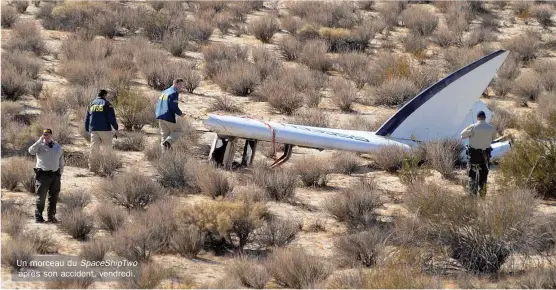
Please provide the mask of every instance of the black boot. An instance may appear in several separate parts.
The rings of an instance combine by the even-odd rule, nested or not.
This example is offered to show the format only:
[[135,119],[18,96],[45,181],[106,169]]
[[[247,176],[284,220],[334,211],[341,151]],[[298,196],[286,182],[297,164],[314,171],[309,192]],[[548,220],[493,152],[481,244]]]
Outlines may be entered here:
[[45,221],[43,217],[42,218],[42,214],[41,216],[36,216],[36,223],[44,223]]
[[56,216],[49,216],[48,219],[48,221],[46,222],[51,223],[58,223],[58,220],[54,217]]

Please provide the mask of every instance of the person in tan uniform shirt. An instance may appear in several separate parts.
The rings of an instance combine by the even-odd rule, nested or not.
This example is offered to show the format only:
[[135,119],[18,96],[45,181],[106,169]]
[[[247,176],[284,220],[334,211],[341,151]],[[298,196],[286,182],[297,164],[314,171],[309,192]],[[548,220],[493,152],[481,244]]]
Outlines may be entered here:
[[496,132],[492,125],[488,124],[486,121],[486,114],[481,110],[477,115],[477,122],[465,128],[461,133],[461,139],[469,139],[468,150],[467,148],[468,160],[467,164],[468,170],[468,176],[469,180],[468,185],[468,190],[471,195],[475,195],[479,194],[482,197],[486,196],[488,175],[489,171],[489,164],[491,148],[490,146],[496,136]]

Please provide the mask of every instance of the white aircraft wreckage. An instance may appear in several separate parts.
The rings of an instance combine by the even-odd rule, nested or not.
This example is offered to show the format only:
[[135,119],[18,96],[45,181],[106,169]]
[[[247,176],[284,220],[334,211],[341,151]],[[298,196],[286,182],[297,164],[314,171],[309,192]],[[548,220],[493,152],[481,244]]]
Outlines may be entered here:
[[[420,146],[426,141],[450,138],[460,138],[461,131],[470,124],[474,123],[477,112],[481,110],[485,112],[489,122],[493,114],[481,100],[478,100],[508,55],[509,51],[497,50],[460,69],[422,91],[402,107],[375,132],[313,127],[274,122],[267,122],[247,117],[226,116],[210,114],[203,124],[211,131],[217,133],[209,154],[209,159],[218,165],[230,169],[232,165],[235,149],[239,139],[245,139],[241,166],[250,166],[254,158],[258,141],[272,142],[273,146],[277,143],[284,144],[284,154],[273,163],[272,167],[280,166],[290,158],[294,146],[313,148],[321,150],[326,149],[366,153],[384,146],[396,145],[409,149]],[[499,158],[511,148],[511,142],[497,140],[491,144],[493,159]]]

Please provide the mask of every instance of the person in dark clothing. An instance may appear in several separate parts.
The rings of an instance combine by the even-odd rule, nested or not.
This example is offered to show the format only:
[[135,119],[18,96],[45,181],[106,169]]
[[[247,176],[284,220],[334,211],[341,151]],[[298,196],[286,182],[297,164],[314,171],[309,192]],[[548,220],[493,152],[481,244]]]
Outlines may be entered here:
[[156,112],[155,110],[156,117],[159,121],[159,126],[161,134],[161,145],[164,150],[169,149],[173,143],[175,143],[180,138],[183,133],[181,126],[176,119],[176,115],[180,117],[184,115],[178,106],[179,96],[179,91],[183,86],[184,82],[183,79],[175,79],[171,87],[163,91],[157,102]]
[[37,195],[35,217],[37,223],[41,223],[45,222],[43,215],[46,197],[48,193],[48,222],[54,223],[58,222],[55,216],[56,212],[56,206],[61,186],[61,178],[64,168],[64,159],[63,150],[60,144],[52,140],[52,129],[45,129],[39,140],[29,147],[28,152],[33,155],[36,155],[35,178],[35,192]]
[[[91,168],[91,160],[95,154],[97,154],[101,145],[106,148],[111,149],[113,136],[117,135],[118,125],[114,109],[110,102],[106,98],[108,91],[104,89],[100,89],[98,96],[87,106],[87,113],[84,121],[85,123],[85,130],[90,133],[91,139],[89,161],[89,168]],[[112,129],[114,129],[115,133],[112,133]]]

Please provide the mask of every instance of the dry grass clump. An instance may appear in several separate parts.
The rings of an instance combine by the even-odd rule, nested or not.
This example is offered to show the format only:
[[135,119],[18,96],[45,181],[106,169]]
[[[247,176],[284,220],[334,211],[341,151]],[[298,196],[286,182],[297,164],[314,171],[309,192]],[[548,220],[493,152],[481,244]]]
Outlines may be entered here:
[[[13,202],[4,199],[1,203],[1,214],[2,222],[1,226],[2,232],[6,233],[12,236],[16,236],[20,234],[25,227],[27,215],[25,213],[20,207]],[[2,178],[2,184],[3,182],[3,176]],[[5,172],[4,168],[2,171]]]
[[30,94],[37,97],[42,87],[42,82],[37,80],[43,65],[42,61],[34,56],[32,53],[18,50],[14,50],[9,53],[2,54],[2,98],[15,101],[20,97],[26,94]]
[[239,113],[244,111],[233,101],[231,97],[225,96],[219,96],[215,98],[215,101],[211,106],[209,110],[212,111],[222,111],[230,113]]
[[184,189],[190,191],[198,191],[198,185],[195,176],[195,168],[197,165],[187,153],[180,151],[174,149],[169,152],[163,152],[156,165],[157,171],[160,176],[159,182],[165,187]]
[[378,130],[382,124],[383,124],[388,120],[390,116],[385,115],[379,116],[376,118],[371,119],[361,115],[356,115],[349,119],[348,124],[341,124],[341,128],[345,129],[374,132]]
[[1,260],[2,264],[8,266],[12,268],[12,272],[16,272],[20,270],[23,263],[29,264],[33,260],[33,256],[35,253],[32,243],[28,240],[20,237],[8,241],[2,245],[2,254]]
[[164,46],[173,56],[180,57],[182,56],[184,51],[188,48],[189,44],[190,37],[188,33],[184,31],[179,30],[177,31],[169,32],[164,34],[163,38],[163,42]]
[[301,108],[296,110],[293,116],[293,123],[306,126],[319,127],[325,128],[329,126],[329,120],[330,116],[325,112],[315,108]]
[[298,16],[286,15],[280,19],[280,28],[290,33],[290,34],[295,36],[300,29],[301,29],[304,24],[303,20],[299,17]]
[[263,188],[267,195],[274,200],[279,201],[292,201],[295,195],[296,181],[297,177],[286,170],[278,168],[274,169],[267,168],[266,166],[257,164],[254,169],[253,178],[254,183]]
[[348,53],[344,54],[341,54],[338,61],[343,71],[351,80],[355,82],[357,88],[359,89],[363,87],[367,81],[368,77],[367,75],[368,69],[370,65],[368,57],[362,53]]
[[81,250],[79,256],[85,260],[90,261],[103,261],[106,255],[110,250],[110,245],[107,241],[99,239],[93,239],[93,240],[83,244],[81,247]]
[[252,93],[256,85],[258,85],[261,79],[259,72],[256,66],[250,62],[240,61],[230,63],[219,72],[215,76],[214,80],[219,86],[223,90],[238,96],[246,96]]
[[21,233],[21,238],[31,242],[33,250],[40,255],[55,254],[58,252],[58,245],[56,241],[49,232],[41,231],[37,229],[34,229]]
[[367,82],[373,86],[379,86],[387,80],[393,78],[410,77],[412,73],[412,67],[409,59],[405,57],[397,56],[391,54],[384,53],[377,55],[376,59],[372,61],[370,68],[369,66],[368,77]]
[[556,288],[556,267],[552,266],[547,266],[539,268],[535,268],[519,279],[517,283],[519,288],[526,289],[551,289]]
[[18,20],[19,16],[19,15],[15,8],[11,6],[4,4],[3,4],[1,8],[1,27],[7,29],[7,28],[11,28],[14,23]]
[[518,56],[521,61],[527,62],[535,58],[537,52],[540,45],[540,36],[532,31],[528,31],[512,38],[505,42],[505,48],[513,52]]
[[540,24],[545,28],[549,27],[553,25],[551,18],[553,16],[554,12],[554,7],[548,4],[542,4],[540,5],[536,5],[532,7],[530,11],[533,17],[535,17]]
[[149,262],[141,264],[140,274],[135,276],[131,279],[127,278],[124,279],[119,283],[122,288],[131,289],[154,289],[158,287],[162,281],[171,277],[172,273],[171,269],[167,269],[166,267],[159,265],[153,262]]
[[439,18],[423,6],[416,5],[404,10],[401,14],[401,19],[406,27],[410,29],[422,37],[428,36],[432,34],[438,25]]
[[205,238],[204,234],[197,226],[191,225],[187,225],[178,228],[176,232],[172,235],[171,242],[170,246],[172,250],[180,254],[181,256],[189,258],[195,258],[202,249],[204,244]]
[[342,265],[355,267],[360,266],[371,267],[377,264],[381,253],[387,245],[390,234],[384,230],[377,227],[359,233],[344,235],[335,240],[334,244],[338,258]]
[[229,266],[227,268],[229,275],[234,279],[239,280],[242,286],[248,288],[260,289],[264,288],[270,279],[271,278],[264,266],[263,266],[258,263],[244,259],[240,259],[242,260],[235,261]]
[[120,208],[112,205],[105,205],[100,207],[97,207],[94,215],[97,222],[100,228],[109,232],[112,233],[118,230],[126,222],[127,216],[124,211]]
[[305,158],[295,163],[293,168],[295,172],[299,175],[304,185],[307,186],[325,187],[327,183],[327,176],[332,170],[328,160],[322,158],[316,157],[312,157],[310,158]]
[[292,3],[288,5],[289,11],[294,15],[306,20],[311,23],[326,27],[341,28],[345,28],[349,29],[354,27],[357,23],[356,6],[352,3],[320,3],[320,5],[314,5],[314,3],[306,2],[301,2],[297,3]]
[[435,43],[444,48],[463,43],[462,42],[462,34],[445,27],[440,27],[442,28],[437,29],[435,33],[434,34],[434,39]]
[[76,209],[81,210],[91,203],[92,199],[92,195],[88,192],[84,191],[71,191],[73,192],[61,194],[58,201],[62,202],[67,210],[71,210]]
[[538,73],[541,80],[543,86],[545,90],[550,91],[556,91],[556,61],[546,60],[537,60],[533,65],[533,69]]
[[114,148],[118,150],[125,151],[144,151],[146,139],[144,133],[140,132],[127,132],[123,134],[118,134],[118,138],[114,139]]
[[227,45],[219,43],[215,43],[208,46],[203,49],[203,56],[206,63],[205,67],[205,71],[208,77],[214,77],[220,72],[224,70],[231,62],[247,61],[248,57],[248,52],[247,48],[240,45]]
[[404,160],[410,157],[410,153],[409,149],[401,146],[395,145],[385,146],[378,149],[372,151],[371,155],[376,164],[379,169],[384,170],[390,173],[394,173],[399,170],[402,166]]
[[382,16],[388,28],[389,29],[390,29],[398,25],[398,19],[400,15],[405,8],[405,3],[401,2],[390,2],[388,3],[384,3],[378,10]]
[[260,40],[264,43],[269,43],[275,33],[279,31],[280,28],[277,19],[273,17],[261,17],[249,23],[248,29],[250,34],[253,34],[256,38]]
[[35,174],[33,170],[35,163],[28,158],[22,157],[14,157],[9,159],[2,163],[1,182],[2,187],[11,191],[15,190],[18,185],[21,184],[25,186],[23,187],[31,193],[34,185],[34,178]]
[[225,197],[227,194],[231,193],[233,189],[233,185],[228,179],[224,171],[220,170],[216,168],[211,164],[198,164],[194,171],[196,182],[200,188],[202,193],[206,194],[213,198],[213,199],[219,196]]
[[525,105],[528,101],[535,101],[540,95],[542,91],[542,87],[541,78],[539,74],[533,71],[528,73],[522,73],[515,81],[513,89],[513,93],[520,98]]
[[121,160],[118,156],[114,151],[107,148],[102,148],[99,152],[90,157],[90,170],[94,173],[100,176],[105,177],[109,177],[113,175],[118,169],[122,168],[123,164]]
[[451,177],[454,173],[456,164],[459,163],[461,154],[464,149],[464,147],[460,139],[442,139],[440,140],[433,140],[429,141],[424,144],[425,156],[427,162],[431,167],[439,172],[443,176],[447,178]]
[[296,60],[300,56],[303,45],[303,43],[296,38],[288,35],[283,38],[280,43],[280,47],[282,54],[285,58],[287,60],[292,61]]
[[267,270],[274,279],[277,284],[287,288],[310,288],[315,287],[319,283],[325,280],[332,272],[332,267],[320,258],[308,255],[300,249],[280,249],[272,254],[266,265]]
[[420,58],[423,54],[424,56],[424,51],[427,47],[427,40],[421,36],[415,33],[411,33],[413,34],[408,34],[402,41],[404,47],[408,53],[411,53]]
[[265,225],[257,230],[253,239],[262,245],[269,247],[283,247],[287,245],[292,242],[296,238],[297,234],[302,228],[302,224],[298,222],[285,219],[281,219],[276,217],[273,217],[265,223]]
[[28,51],[35,53],[37,55],[42,55],[47,52],[45,43],[41,36],[39,28],[36,25],[34,21],[21,20],[12,25],[12,31],[10,35],[10,38],[6,44],[6,47],[11,50],[15,50]]
[[2,130],[1,139],[2,155],[13,154],[17,155],[28,154],[27,151],[28,147],[32,145],[37,139],[37,138],[31,127],[24,123],[18,121],[14,121],[6,122],[2,121]]
[[93,218],[89,215],[80,209],[75,208],[66,210],[62,213],[62,218],[60,224],[61,228],[69,234],[74,238],[83,241],[88,239],[94,227],[93,222]]
[[149,47],[143,51],[139,51],[136,56],[138,68],[146,75],[148,84],[151,88],[158,90],[164,90],[171,86],[173,79],[180,78],[184,80],[186,92],[192,93],[199,84],[201,79],[196,69],[197,64],[193,62],[173,62],[162,52]]
[[325,206],[326,210],[340,222],[345,222],[350,229],[365,229],[371,227],[376,224],[376,215],[373,211],[382,205],[380,198],[381,193],[374,182],[370,181],[362,181],[361,183],[346,189],[330,198],[326,200]]
[[332,100],[335,105],[340,109],[345,112],[351,112],[353,104],[357,99],[357,90],[355,86],[351,82],[341,78],[335,80],[331,83],[332,93]]
[[263,80],[267,78],[273,74],[281,71],[282,63],[278,56],[272,51],[267,49],[262,46],[258,46],[253,48],[251,52],[254,64],[258,68],[260,75]]
[[300,62],[306,65],[311,69],[325,72],[331,69],[333,64],[332,61],[327,54],[328,48],[328,44],[323,40],[308,40],[303,44],[299,58]]
[[332,158],[332,167],[334,172],[344,174],[351,174],[357,172],[360,166],[360,162],[358,157],[356,153],[350,152],[337,152]]
[[376,94],[374,98],[374,104],[377,105],[387,106],[398,107],[404,104],[418,93],[418,89],[412,81],[406,78],[393,78],[384,82],[381,86],[376,89]]
[[101,186],[101,192],[104,197],[110,200],[115,204],[123,206],[128,209],[141,209],[165,197],[167,193],[158,183],[139,173],[133,172],[128,173],[124,173],[106,181]]

